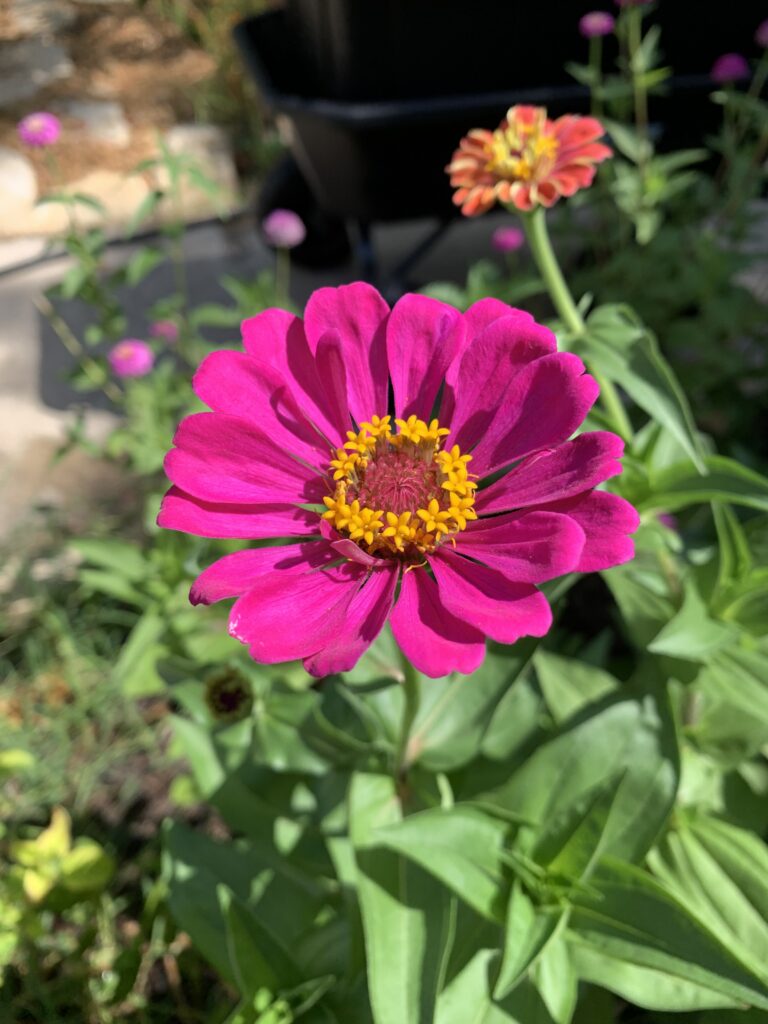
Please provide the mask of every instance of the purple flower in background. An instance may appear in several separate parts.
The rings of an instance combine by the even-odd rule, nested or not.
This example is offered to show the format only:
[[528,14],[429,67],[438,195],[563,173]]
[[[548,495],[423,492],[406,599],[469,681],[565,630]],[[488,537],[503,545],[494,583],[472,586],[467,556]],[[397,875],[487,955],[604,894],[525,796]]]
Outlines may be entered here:
[[615,26],[615,19],[610,13],[602,11],[593,11],[584,15],[579,21],[579,30],[582,36],[588,38],[601,37],[612,33]]
[[173,320],[160,320],[151,324],[149,332],[151,337],[160,339],[170,344],[177,342],[179,337],[179,327]]
[[129,338],[121,341],[110,350],[107,357],[109,363],[116,376],[123,378],[144,376],[150,372],[154,364],[154,353],[148,344],[142,340]]
[[758,27],[755,34],[755,40],[758,45],[764,48],[768,48],[768,19],[765,19]]
[[494,231],[491,240],[493,248],[502,253],[509,253],[517,251],[522,248],[525,243],[525,236],[522,230],[517,227],[511,226],[509,227],[500,227]]
[[616,0],[617,5],[622,8],[636,6],[642,6],[648,4],[651,0]]
[[306,236],[306,228],[301,218],[293,211],[286,209],[275,209],[262,221],[262,229],[267,242],[275,248],[288,249],[294,248],[302,243]]
[[668,513],[660,513],[658,516],[658,521],[668,529],[679,533],[679,521],[675,515]]
[[46,147],[55,144],[61,134],[61,125],[59,119],[51,113],[42,111],[32,113],[23,118],[17,125],[17,133],[22,142],[31,147]]
[[740,53],[726,53],[719,57],[714,63],[710,72],[710,79],[719,84],[724,84],[741,80],[750,76],[750,70],[748,62]]

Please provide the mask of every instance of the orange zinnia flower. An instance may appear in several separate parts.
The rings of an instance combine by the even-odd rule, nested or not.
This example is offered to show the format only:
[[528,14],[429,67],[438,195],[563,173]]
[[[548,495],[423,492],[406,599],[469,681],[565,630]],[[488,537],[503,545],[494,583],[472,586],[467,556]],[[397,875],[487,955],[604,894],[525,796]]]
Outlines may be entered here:
[[550,207],[562,196],[569,196],[591,184],[596,171],[595,164],[611,156],[611,148],[597,141],[605,133],[602,124],[594,118],[567,114],[554,121],[548,119],[545,107],[512,106],[497,130],[474,129],[462,139],[446,171],[450,174],[451,185],[457,187],[453,200],[467,217],[484,213],[497,202],[528,211],[539,205]]

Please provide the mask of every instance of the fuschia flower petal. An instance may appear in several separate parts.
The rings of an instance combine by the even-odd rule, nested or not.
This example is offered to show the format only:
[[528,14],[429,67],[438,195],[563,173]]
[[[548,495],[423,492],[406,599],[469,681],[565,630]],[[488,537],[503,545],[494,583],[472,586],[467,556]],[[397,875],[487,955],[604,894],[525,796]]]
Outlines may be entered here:
[[509,315],[496,319],[477,336],[465,350],[459,362],[451,367],[446,377],[446,397],[450,396],[450,402],[443,401],[443,408],[451,408],[450,421],[451,434],[446,442],[447,446],[458,444],[464,452],[471,450],[481,439],[493,421],[502,402],[506,403],[505,393],[512,378],[524,367],[535,360],[556,352],[556,340],[552,332],[514,310],[509,310]]
[[241,327],[244,345],[248,353],[263,362],[267,362],[276,369],[292,391],[300,407],[306,410],[308,417],[336,444],[341,442],[351,425],[348,407],[340,409],[329,400],[314,354],[307,340],[302,319],[281,309],[269,309],[244,321]]
[[394,307],[388,322],[386,334],[388,359],[394,395],[395,415],[404,419],[413,414],[429,422],[438,392],[445,379],[446,372],[457,353],[465,344],[467,329],[462,314],[453,307],[425,296],[410,294],[400,299]]
[[392,562],[369,573],[349,604],[344,622],[331,641],[321,650],[304,660],[304,666],[310,674],[319,677],[350,670],[379,634],[391,611],[398,575],[398,568]]
[[305,572],[309,569],[325,566],[338,557],[325,540],[319,539],[308,542],[249,549],[232,553],[221,558],[203,571],[197,578],[190,591],[190,600],[193,605],[214,603],[223,599],[240,596],[257,586],[260,578],[277,570],[284,572]]
[[511,581],[500,572],[464,558],[447,547],[443,547],[429,559],[438,585],[440,603],[451,613],[500,643],[513,643],[524,636],[543,636],[551,626],[552,620],[551,610],[544,596],[530,584]]
[[221,350],[208,354],[193,377],[193,388],[200,399],[215,412],[236,416],[248,421],[283,449],[289,450],[322,470],[326,469],[330,444],[309,421],[298,405],[278,370],[248,354],[229,350]]
[[350,410],[358,424],[376,414],[382,415],[386,412],[388,383],[384,328],[390,311],[388,305],[375,288],[368,284],[360,282],[335,288],[322,288],[314,292],[306,305],[304,325],[310,348],[315,352],[322,336],[331,330],[339,333],[347,378]]
[[404,654],[419,671],[432,678],[444,676],[454,671],[469,674],[481,664],[485,655],[484,634],[462,619],[450,614],[440,602],[437,585],[424,571],[415,570],[403,574],[400,594],[391,616],[391,625],[394,637]]
[[478,492],[476,507],[478,513],[487,514],[537,506],[571,497],[594,487],[622,471],[619,459],[623,452],[623,441],[616,435],[606,432],[590,432],[579,436],[548,452],[542,452],[526,460],[487,488]]
[[470,523],[467,530],[456,537],[457,551],[499,571],[511,580],[528,583],[541,583],[573,571],[577,568],[585,546],[585,533],[579,523],[568,515],[552,511],[537,511],[500,515]]
[[629,535],[636,531],[640,523],[638,512],[626,501],[617,495],[601,491],[592,491],[548,506],[550,510],[565,514],[579,525],[586,537],[583,553],[574,569],[580,572],[591,572],[607,569],[631,560],[634,555],[634,543]]
[[582,361],[572,353],[557,353],[537,359],[514,376],[497,406],[495,415],[472,452],[472,470],[478,475],[486,475],[541,449],[561,444],[580,426],[598,396],[599,389],[595,379],[585,373]]
[[161,527],[204,537],[217,538],[261,539],[318,534],[318,515],[292,505],[264,504],[233,504],[209,502],[196,498],[176,487],[172,487],[162,500],[157,522]]
[[180,425],[174,438],[175,447],[166,455],[165,470],[172,482],[188,493],[206,501],[238,504],[247,503],[320,503],[327,487],[321,476],[286,453],[249,423],[237,417],[216,413],[199,413],[187,417]]
[[276,570],[259,578],[254,587],[234,604],[230,616],[229,633],[248,646],[254,660],[268,664],[299,659],[312,655],[330,644],[343,629],[350,605],[365,575],[363,567],[349,563],[339,567],[301,572]]
[[464,315],[470,337],[475,337],[497,319],[513,314],[518,315],[520,319],[529,322],[534,322],[533,317],[525,311],[515,309],[502,301],[491,297],[486,297],[474,303],[465,311]]

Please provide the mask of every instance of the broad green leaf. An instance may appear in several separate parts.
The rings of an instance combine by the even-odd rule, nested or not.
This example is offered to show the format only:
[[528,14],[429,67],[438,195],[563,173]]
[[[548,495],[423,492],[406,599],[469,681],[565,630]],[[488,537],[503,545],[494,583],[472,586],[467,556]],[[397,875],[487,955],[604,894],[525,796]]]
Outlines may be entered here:
[[0,773],[5,774],[12,774],[26,770],[32,767],[35,763],[34,757],[26,750],[19,748],[8,748],[10,749],[0,750]]
[[537,641],[520,641],[516,647],[515,655],[511,657],[502,656],[489,652],[482,666],[471,677],[456,674],[440,679],[422,679],[420,688],[421,702],[409,742],[410,759],[431,771],[452,771],[476,756],[501,699],[526,667]]
[[676,734],[666,696],[660,693],[657,699],[650,694],[638,699],[619,699],[595,707],[590,715],[573,719],[548,741],[540,745],[506,783],[478,797],[484,803],[511,812],[532,823],[534,837],[547,835],[547,843],[555,843],[554,821],[564,839],[571,835],[575,824],[583,818],[585,800],[589,803],[597,793],[620,778],[606,827],[604,851],[630,859],[640,859],[656,838],[673,805],[679,773]]
[[494,990],[494,998],[503,999],[519,983],[564,925],[566,918],[566,908],[557,905],[537,906],[524,889],[520,881],[516,880],[509,898],[502,959]]
[[764,651],[752,651],[738,646],[716,652],[699,675],[697,681],[698,688],[707,700],[707,709],[694,726],[694,730],[708,732],[711,724],[709,710],[716,716],[721,705],[730,705],[750,716],[758,727],[764,730],[768,728],[768,662]]
[[[684,822],[678,830],[671,831],[649,856],[649,865],[654,873],[671,892],[758,975],[768,981],[768,923],[729,875],[728,871],[707,850]],[[768,851],[763,847],[763,857],[751,864],[753,886],[768,858]],[[762,878],[764,903],[768,898],[765,874]],[[728,826],[734,834],[742,831]],[[702,819],[702,827],[706,830],[706,819]]]
[[529,663],[525,662],[514,682],[502,697],[483,737],[481,748],[482,755],[494,762],[505,762],[532,740],[540,731],[546,711],[543,700],[535,684],[531,678],[532,674],[529,670]]
[[623,774],[583,794],[573,804],[545,823],[539,834],[534,856],[537,862],[546,866],[551,875],[574,881],[586,878],[604,849],[608,837],[607,828],[611,811],[620,789],[623,779]]
[[70,545],[87,562],[104,569],[109,570],[134,583],[144,582],[150,578],[151,567],[138,546],[130,542],[116,539],[93,539],[81,538],[70,541]]
[[563,936],[558,934],[545,947],[533,968],[532,979],[556,1024],[570,1024],[577,1003],[578,991],[578,977],[571,962],[568,945]]
[[287,949],[283,947],[278,937],[271,933],[251,910],[226,887],[220,884],[216,890],[226,929],[227,951],[233,974],[237,981],[239,993],[247,999],[252,999],[260,989],[265,988],[273,993],[300,984],[301,973]]
[[[714,991],[706,985],[689,979],[682,975],[639,965],[614,954],[608,948],[599,948],[573,941],[569,946],[569,955],[575,970],[582,981],[617,994],[631,1003],[652,1010],[685,1012],[706,1009],[742,1005],[739,1001]],[[597,1018],[589,1016],[583,1020],[583,1024],[592,1024]],[[577,1013],[577,1020],[582,1020]]]
[[106,887],[115,872],[115,863],[99,844],[89,839],[80,839],[63,858],[60,865],[61,883],[68,891],[79,894],[98,893]]
[[503,921],[505,904],[509,885],[503,865],[502,851],[509,828],[508,824],[471,807],[459,805],[447,810],[437,809],[424,811],[377,829],[372,839],[378,844],[401,853],[433,875],[479,913],[490,920]]
[[158,660],[168,651],[160,642],[168,627],[167,617],[157,608],[150,606],[144,612],[132,630],[113,667],[113,678],[115,683],[120,686],[126,696],[135,697],[143,697],[163,692],[165,685],[156,668]]
[[528,979],[521,982],[514,991],[502,1001],[495,1001],[491,994],[497,967],[498,955],[495,950],[481,949],[449,983],[439,999],[435,1024],[555,1024],[539,993]]
[[558,724],[564,722],[590,703],[597,701],[618,689],[620,684],[614,677],[604,670],[573,658],[567,658],[539,648],[534,655],[533,662],[538,680],[551,714]]
[[[711,992],[716,999],[768,1008],[768,987],[728,947],[692,914],[690,910],[644,872],[629,865],[612,859],[604,861],[592,876],[591,883],[596,891],[594,896],[581,892],[573,894],[569,928],[571,945],[577,955],[580,947],[607,958],[625,962],[631,966],[650,969]],[[659,1009],[660,993],[652,988],[645,993],[639,991],[632,997],[642,1005]],[[584,965],[576,955],[576,968],[583,977]],[[602,983],[618,992],[616,984],[603,979]]]
[[655,337],[645,328],[631,309],[625,306],[610,305],[596,308],[588,318],[584,346],[588,361],[593,361],[596,367],[610,379],[621,386],[646,413],[672,433],[683,446],[695,466],[704,471],[695,424],[685,395],[673,372],[661,354]]
[[688,579],[685,585],[685,591],[682,606],[675,616],[664,626],[648,646],[648,650],[655,654],[696,661],[706,661],[709,655],[733,641],[737,635],[735,630],[711,618],[692,580]]
[[357,885],[364,930],[369,993],[375,1024],[402,1024],[405,1020],[417,1024],[431,1024],[453,936],[454,909],[448,891],[398,852],[374,846],[384,826],[400,822],[401,810],[394,780],[390,776],[361,773],[353,776],[349,796],[349,826],[358,869]]
[[650,495],[640,500],[639,511],[657,510],[674,511],[693,505],[709,502],[724,502],[764,511],[768,510],[768,479],[761,474],[727,457],[716,455],[707,455],[702,459],[706,475],[701,475],[692,461],[684,461],[650,476]]

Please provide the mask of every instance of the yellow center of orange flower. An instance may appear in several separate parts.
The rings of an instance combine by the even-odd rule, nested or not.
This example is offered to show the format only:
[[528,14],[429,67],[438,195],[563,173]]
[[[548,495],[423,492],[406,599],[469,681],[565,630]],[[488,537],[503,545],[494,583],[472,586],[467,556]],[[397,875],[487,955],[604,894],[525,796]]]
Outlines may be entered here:
[[428,424],[415,416],[394,421],[397,431],[392,430],[390,416],[373,416],[371,421],[362,423],[358,432],[350,431],[344,447],[338,449],[328,468],[335,483],[335,493],[322,499],[328,510],[322,515],[340,533],[355,541],[368,553],[414,561],[465,528],[468,522],[477,518],[474,506],[475,481],[471,480],[467,467],[472,455],[463,455],[455,444],[450,450],[441,450],[442,439],[450,432],[434,419]]
[[553,166],[557,153],[559,144],[557,138],[547,131],[545,111],[532,122],[512,120],[495,130],[487,146],[488,158],[486,169],[501,177],[511,180],[526,182],[539,179],[547,174]]

